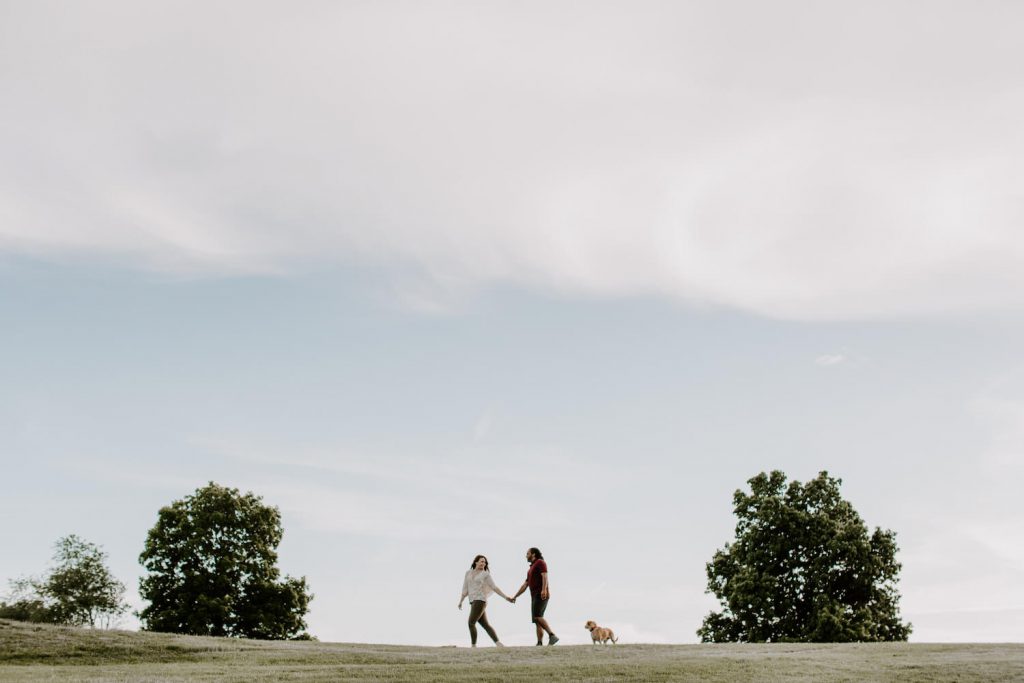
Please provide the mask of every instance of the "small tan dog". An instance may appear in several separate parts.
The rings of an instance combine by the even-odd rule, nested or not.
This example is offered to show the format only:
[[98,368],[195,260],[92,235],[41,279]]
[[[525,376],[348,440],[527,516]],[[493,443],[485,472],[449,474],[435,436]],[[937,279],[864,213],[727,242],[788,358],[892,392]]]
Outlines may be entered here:
[[617,639],[611,629],[598,626],[594,621],[591,620],[586,622],[585,628],[591,632],[592,640],[595,645],[599,642],[605,644],[610,640],[613,644],[617,643]]

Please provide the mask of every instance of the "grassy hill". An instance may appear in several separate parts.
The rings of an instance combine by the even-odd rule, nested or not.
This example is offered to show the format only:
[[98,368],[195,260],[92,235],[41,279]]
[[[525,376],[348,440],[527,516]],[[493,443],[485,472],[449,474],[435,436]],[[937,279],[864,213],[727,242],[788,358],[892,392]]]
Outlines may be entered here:
[[932,681],[1024,681],[1024,645],[882,644],[818,645],[645,645],[495,648],[420,647],[306,642],[271,642],[118,631],[100,631],[27,624],[0,620],[0,681],[580,681]]

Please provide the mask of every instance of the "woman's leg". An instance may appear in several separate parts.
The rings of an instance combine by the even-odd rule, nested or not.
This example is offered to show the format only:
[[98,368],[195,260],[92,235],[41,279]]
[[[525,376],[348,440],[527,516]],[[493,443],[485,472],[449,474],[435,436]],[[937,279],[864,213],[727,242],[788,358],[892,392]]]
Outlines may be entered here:
[[[499,638],[494,630],[490,625],[487,619],[485,611],[482,612],[479,618],[479,622],[480,624],[492,639],[494,642],[498,642]],[[486,606],[486,603],[483,604]]]
[[483,615],[486,605],[486,601],[473,601],[470,605],[470,610],[468,620],[468,626],[471,637],[471,644],[475,646],[477,641],[477,634],[476,623]]

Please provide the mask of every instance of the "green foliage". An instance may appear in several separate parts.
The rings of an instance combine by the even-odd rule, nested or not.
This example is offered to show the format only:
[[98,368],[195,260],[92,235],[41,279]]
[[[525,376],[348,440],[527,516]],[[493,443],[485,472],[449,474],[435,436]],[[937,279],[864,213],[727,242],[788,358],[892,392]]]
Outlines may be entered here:
[[805,485],[793,480],[787,487],[785,474],[776,470],[769,474],[762,473],[749,480],[751,492],[735,491],[733,509],[738,518],[735,541],[717,552],[707,565],[708,591],[720,600],[723,610],[708,614],[697,632],[703,642],[816,642],[905,641],[912,626],[900,622],[896,584],[901,566],[895,559],[897,548],[894,532],[876,528],[871,535],[852,505],[839,495],[841,481],[823,472]]
[[276,549],[283,535],[279,511],[263,504],[261,497],[212,483],[160,510],[157,523],[149,532],[140,561],[149,573],[140,582],[140,594],[150,603],[139,615],[146,630],[199,635],[232,636],[265,639],[285,639],[294,637],[305,628],[304,616],[311,598],[305,578],[279,577]]
[[37,586],[41,580],[29,578],[21,578],[9,581],[11,590],[6,600],[0,603],[0,619],[8,619],[36,623],[58,623],[56,613],[39,592]]
[[0,617],[26,621],[95,627],[99,626],[108,627],[128,609],[123,597],[125,586],[114,577],[106,566],[107,555],[101,548],[74,535],[69,535],[58,540],[55,546],[54,565],[45,577],[37,579],[22,579],[12,582],[15,598],[12,602],[0,605]]
[[71,625],[108,626],[118,616],[128,610],[123,600],[125,585],[113,577],[106,565],[107,554],[98,546],[85,541],[72,534],[58,540],[54,557],[55,565],[42,587],[41,593],[51,600],[58,615],[58,622]]
[[59,623],[53,609],[46,605],[45,601],[39,598],[16,599],[10,602],[0,602],[0,619],[7,619],[19,621],[38,623]]

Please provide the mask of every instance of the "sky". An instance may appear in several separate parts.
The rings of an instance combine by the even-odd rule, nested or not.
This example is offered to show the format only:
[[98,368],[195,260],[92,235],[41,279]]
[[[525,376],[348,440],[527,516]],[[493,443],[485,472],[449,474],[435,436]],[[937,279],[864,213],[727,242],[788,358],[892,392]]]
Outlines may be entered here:
[[[463,574],[477,552],[488,555],[496,582],[507,593],[526,577],[525,548],[540,546],[551,570],[550,622],[565,643],[587,643],[586,619],[611,627],[627,642],[689,643],[715,601],[705,593],[704,565],[733,535],[732,493],[760,471],[779,469],[801,482],[827,469],[869,526],[894,530],[900,547],[902,610],[915,642],[1024,640],[1024,515],[1018,503],[1024,463],[1024,48],[1018,38],[1024,7],[1013,2],[586,2],[69,3],[0,1],[0,352],[1,582],[44,570],[58,538],[72,532],[103,546],[137,609],[138,556],[159,508],[211,481],[257,493],[283,514],[280,567],[313,587],[309,629],[323,641],[465,645],[465,615],[456,609]],[[495,602],[488,616],[506,644],[533,643],[528,605]]]

